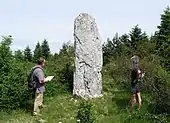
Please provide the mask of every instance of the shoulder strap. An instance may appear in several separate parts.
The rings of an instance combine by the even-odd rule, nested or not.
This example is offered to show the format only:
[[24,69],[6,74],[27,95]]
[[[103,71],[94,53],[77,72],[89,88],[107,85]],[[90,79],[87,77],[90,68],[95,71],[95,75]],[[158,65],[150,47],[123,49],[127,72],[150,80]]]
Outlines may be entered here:
[[37,66],[33,68],[32,69],[29,76],[31,80],[32,76],[32,75],[35,69],[39,68],[42,69],[41,67]]
[[31,71],[31,73],[33,73],[35,69],[39,68],[42,69],[41,67],[38,66],[34,67]]

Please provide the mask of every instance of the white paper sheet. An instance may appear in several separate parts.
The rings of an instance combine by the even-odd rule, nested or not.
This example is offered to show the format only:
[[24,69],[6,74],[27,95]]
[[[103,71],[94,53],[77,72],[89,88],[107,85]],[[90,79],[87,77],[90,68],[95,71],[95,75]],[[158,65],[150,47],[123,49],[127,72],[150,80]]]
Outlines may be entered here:
[[50,81],[55,77],[53,76],[49,76],[45,78],[45,81]]

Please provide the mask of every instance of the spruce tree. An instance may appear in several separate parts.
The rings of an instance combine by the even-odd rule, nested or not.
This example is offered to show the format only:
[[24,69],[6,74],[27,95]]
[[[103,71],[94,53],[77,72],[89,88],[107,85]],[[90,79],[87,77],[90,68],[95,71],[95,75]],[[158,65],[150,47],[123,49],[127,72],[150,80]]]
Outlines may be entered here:
[[157,31],[155,35],[156,35],[156,36],[157,42],[156,40],[157,49],[161,48],[162,44],[167,43],[169,39],[170,35],[170,10],[169,5],[164,11],[164,12],[161,16],[161,21],[160,26],[157,26],[159,30]]
[[112,41],[114,45],[114,47],[115,49],[119,47],[121,43],[119,39],[118,33],[116,33],[113,39],[112,40]]
[[113,55],[115,47],[113,41],[112,43],[112,39],[111,41],[108,37],[107,39],[108,40],[104,43],[102,48],[103,50],[104,61],[108,62],[106,61],[109,61],[105,59],[107,59],[111,56]]
[[121,43],[122,42],[124,44],[128,45],[129,43],[129,36],[127,34],[123,34],[119,39]]
[[45,39],[42,43],[41,48],[43,57],[47,59],[50,55],[50,50],[49,45],[47,40]]
[[41,56],[42,58],[42,52],[41,47],[39,42],[38,42],[35,48],[34,53],[34,59],[33,57],[34,61],[35,63]]
[[162,13],[161,16],[161,22],[159,27],[158,25],[159,32],[158,30],[158,35],[161,36],[163,36],[161,37],[165,39],[167,38],[165,37],[170,35],[170,7],[168,6],[164,11],[163,15]]
[[136,50],[137,48],[137,44],[138,46],[139,41],[143,41],[148,40],[147,36],[145,32],[143,33],[141,28],[137,27],[139,26],[137,25],[133,28],[132,29],[129,34],[130,38],[129,43],[130,41],[130,46]]
[[70,42],[72,41],[68,41],[68,42],[63,43],[62,47],[59,52],[59,55],[63,55],[68,56],[74,54],[74,47],[72,43]]
[[32,55],[31,50],[28,45],[24,51],[24,57],[26,61],[32,61]]
[[10,48],[10,46],[12,43],[13,38],[12,37],[11,35],[7,36],[2,36],[2,40],[0,42],[0,73],[1,77],[0,78],[0,83],[3,79],[3,75],[4,73],[8,73],[10,71],[11,67],[12,56],[12,52]]
[[156,51],[157,50],[159,55],[162,56],[163,56],[164,60],[163,61],[165,66],[169,71],[170,69],[170,7],[168,6],[164,11],[164,12],[161,16],[161,22],[159,27],[158,25],[158,30],[155,34],[156,47]]
[[14,52],[14,57],[16,60],[20,60],[23,61],[24,60],[24,56],[22,51],[20,50],[18,50]]
[[58,53],[54,53],[54,57],[53,55],[54,59],[57,59],[58,55]]
[[108,40],[104,43],[102,48],[103,52],[104,60],[104,64],[108,63],[110,58],[114,56],[119,55],[121,51],[120,48],[120,47],[122,43],[120,40],[119,35],[118,37],[118,33],[117,32],[111,41],[108,37],[107,39]]

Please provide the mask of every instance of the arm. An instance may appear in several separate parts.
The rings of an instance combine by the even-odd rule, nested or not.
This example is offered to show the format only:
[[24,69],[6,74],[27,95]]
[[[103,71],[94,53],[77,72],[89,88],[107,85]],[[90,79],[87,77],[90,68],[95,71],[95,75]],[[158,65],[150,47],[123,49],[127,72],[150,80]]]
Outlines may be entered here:
[[142,79],[144,77],[145,73],[142,73]]
[[43,71],[41,69],[37,69],[37,73],[36,71],[37,75],[37,77],[40,83],[45,83],[46,81],[45,82],[45,77]]

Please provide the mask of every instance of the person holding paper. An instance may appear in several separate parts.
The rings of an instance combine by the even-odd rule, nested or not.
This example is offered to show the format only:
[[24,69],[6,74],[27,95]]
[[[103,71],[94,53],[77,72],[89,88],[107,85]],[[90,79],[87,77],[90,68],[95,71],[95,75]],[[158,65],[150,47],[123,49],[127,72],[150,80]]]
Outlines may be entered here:
[[43,94],[45,91],[45,83],[50,80],[46,80],[44,75],[43,68],[45,65],[45,59],[41,58],[38,60],[38,65],[34,66],[33,69],[34,69],[32,73],[33,80],[36,82],[36,86],[34,90],[35,95],[34,96],[34,102],[33,115],[41,115],[40,112],[40,107],[45,107],[45,105],[43,105]]

